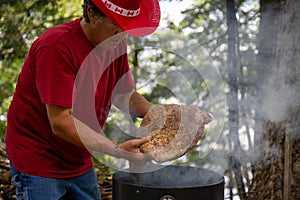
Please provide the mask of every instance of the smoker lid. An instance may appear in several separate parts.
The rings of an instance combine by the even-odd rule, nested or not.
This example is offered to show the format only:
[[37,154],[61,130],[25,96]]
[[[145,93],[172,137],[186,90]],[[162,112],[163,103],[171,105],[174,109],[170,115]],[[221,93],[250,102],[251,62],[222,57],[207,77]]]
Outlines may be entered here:
[[206,187],[214,185],[223,184],[224,180],[223,176],[213,171],[201,168],[192,167],[184,166],[174,166],[170,165],[172,166],[167,166],[159,170],[151,172],[144,173],[139,175],[137,179],[132,178],[131,174],[127,172],[116,172],[113,176],[113,180],[119,183],[144,187],[159,188],[183,188],[202,187]]

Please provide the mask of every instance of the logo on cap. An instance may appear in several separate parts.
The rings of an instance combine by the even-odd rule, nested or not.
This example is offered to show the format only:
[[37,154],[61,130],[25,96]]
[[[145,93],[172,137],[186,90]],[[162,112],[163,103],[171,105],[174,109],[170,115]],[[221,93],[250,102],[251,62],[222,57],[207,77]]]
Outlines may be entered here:
[[108,0],[102,0],[102,1],[108,9],[117,14],[122,16],[129,17],[133,17],[138,16],[140,12],[140,8],[136,10],[129,10],[121,7],[117,5],[116,5],[110,1]]

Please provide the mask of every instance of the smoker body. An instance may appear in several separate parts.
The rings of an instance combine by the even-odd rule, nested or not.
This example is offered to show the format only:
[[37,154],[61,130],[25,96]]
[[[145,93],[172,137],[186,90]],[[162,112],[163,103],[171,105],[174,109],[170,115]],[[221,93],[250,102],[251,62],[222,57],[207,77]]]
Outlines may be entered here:
[[116,172],[113,176],[113,200],[224,200],[224,178],[219,174],[210,170],[200,168],[183,166],[168,166],[159,170],[145,173],[140,175],[138,179],[133,179],[128,172]]

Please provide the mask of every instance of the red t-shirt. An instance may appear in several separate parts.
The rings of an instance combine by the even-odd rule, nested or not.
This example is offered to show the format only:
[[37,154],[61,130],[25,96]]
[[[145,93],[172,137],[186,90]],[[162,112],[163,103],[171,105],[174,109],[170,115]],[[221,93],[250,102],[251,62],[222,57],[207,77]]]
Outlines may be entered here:
[[[34,42],[27,56],[19,76],[14,96],[8,112],[8,121],[5,140],[7,153],[15,168],[23,173],[54,178],[68,178],[81,175],[89,171],[93,165],[90,153],[84,148],[76,146],[58,137],[52,131],[47,116],[45,104],[50,104],[73,109],[79,119],[83,121],[98,132],[105,122],[111,105],[112,92],[129,92],[133,87],[133,82],[129,70],[125,39],[117,48],[110,50],[104,50],[100,48],[95,48],[87,39],[80,25],[80,19],[48,29]],[[115,88],[116,84],[123,87]]]

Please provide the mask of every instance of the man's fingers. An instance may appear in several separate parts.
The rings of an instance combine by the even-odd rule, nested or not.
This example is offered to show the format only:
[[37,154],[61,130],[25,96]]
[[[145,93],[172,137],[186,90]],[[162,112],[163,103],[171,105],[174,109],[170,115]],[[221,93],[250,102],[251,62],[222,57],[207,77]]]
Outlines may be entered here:
[[146,142],[150,141],[151,139],[151,137],[145,137],[143,138],[135,139],[135,146],[138,147]]

